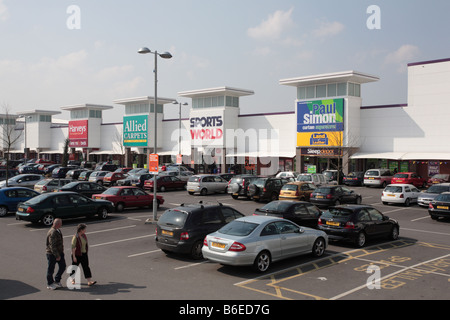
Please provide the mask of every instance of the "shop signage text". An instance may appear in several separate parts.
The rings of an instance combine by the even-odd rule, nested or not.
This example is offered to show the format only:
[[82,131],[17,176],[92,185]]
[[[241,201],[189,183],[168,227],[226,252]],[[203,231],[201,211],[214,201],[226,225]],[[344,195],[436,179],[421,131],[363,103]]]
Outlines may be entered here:
[[148,115],[142,115],[140,116],[124,117],[123,128],[123,142],[124,146],[148,146]]
[[198,117],[190,118],[190,131],[192,140],[214,140],[223,138],[223,128],[222,130],[223,123],[222,116],[211,116],[209,117]]
[[88,120],[79,120],[75,121],[70,121],[69,124],[69,146],[73,148],[78,147],[88,147]]

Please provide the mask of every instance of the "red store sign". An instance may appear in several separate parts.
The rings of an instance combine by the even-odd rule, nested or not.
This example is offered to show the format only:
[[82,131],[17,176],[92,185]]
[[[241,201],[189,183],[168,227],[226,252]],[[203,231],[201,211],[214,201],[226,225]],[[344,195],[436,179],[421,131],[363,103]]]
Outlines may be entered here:
[[84,148],[88,147],[88,120],[78,120],[76,121],[70,121],[69,124],[69,141],[70,139],[69,146],[72,147],[84,147]]

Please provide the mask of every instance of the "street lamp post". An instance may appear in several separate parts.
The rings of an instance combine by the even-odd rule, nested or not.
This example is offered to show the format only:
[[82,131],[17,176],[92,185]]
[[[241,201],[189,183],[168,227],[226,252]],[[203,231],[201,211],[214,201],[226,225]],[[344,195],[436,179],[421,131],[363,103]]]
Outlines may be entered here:
[[[173,104],[178,104],[179,106],[179,132],[178,149],[178,155],[181,155],[181,105],[186,106],[189,104],[185,102],[185,103],[182,104],[181,102],[173,101]],[[181,176],[181,164],[179,164],[179,176]]]
[[[172,56],[169,52],[165,52],[161,54],[156,51],[152,52],[149,48],[144,47],[138,50],[138,54],[145,54],[149,53],[154,54],[155,58],[154,63],[155,70],[154,68],[154,153],[157,154],[157,57],[160,56],[161,58],[168,59],[172,58]],[[158,173],[154,174],[153,195],[153,220],[156,221],[157,219],[157,174]],[[149,153],[147,150],[147,162],[149,159]]]

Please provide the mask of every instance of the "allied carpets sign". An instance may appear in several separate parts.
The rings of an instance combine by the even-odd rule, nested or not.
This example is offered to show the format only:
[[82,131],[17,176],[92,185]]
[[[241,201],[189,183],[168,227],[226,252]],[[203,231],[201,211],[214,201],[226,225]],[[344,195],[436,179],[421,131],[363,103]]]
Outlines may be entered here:
[[343,145],[344,115],[344,99],[328,99],[330,100],[304,101],[297,103],[297,146],[308,147],[335,147]]
[[148,115],[140,115],[138,116],[128,116],[123,118],[123,145],[128,147],[135,146],[148,146]]
[[78,120],[74,121],[69,121],[69,128],[68,132],[69,142],[69,146],[73,148],[78,147],[84,147],[84,148],[88,147],[88,120]]

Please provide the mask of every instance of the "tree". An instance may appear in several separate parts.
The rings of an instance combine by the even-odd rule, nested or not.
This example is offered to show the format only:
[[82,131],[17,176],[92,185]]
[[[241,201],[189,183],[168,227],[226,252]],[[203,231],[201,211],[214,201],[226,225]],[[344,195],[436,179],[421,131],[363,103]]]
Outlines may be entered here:
[[64,148],[63,152],[62,165],[63,167],[67,167],[69,158],[69,152],[68,154],[70,140],[68,139],[70,138],[66,138],[64,142]]

